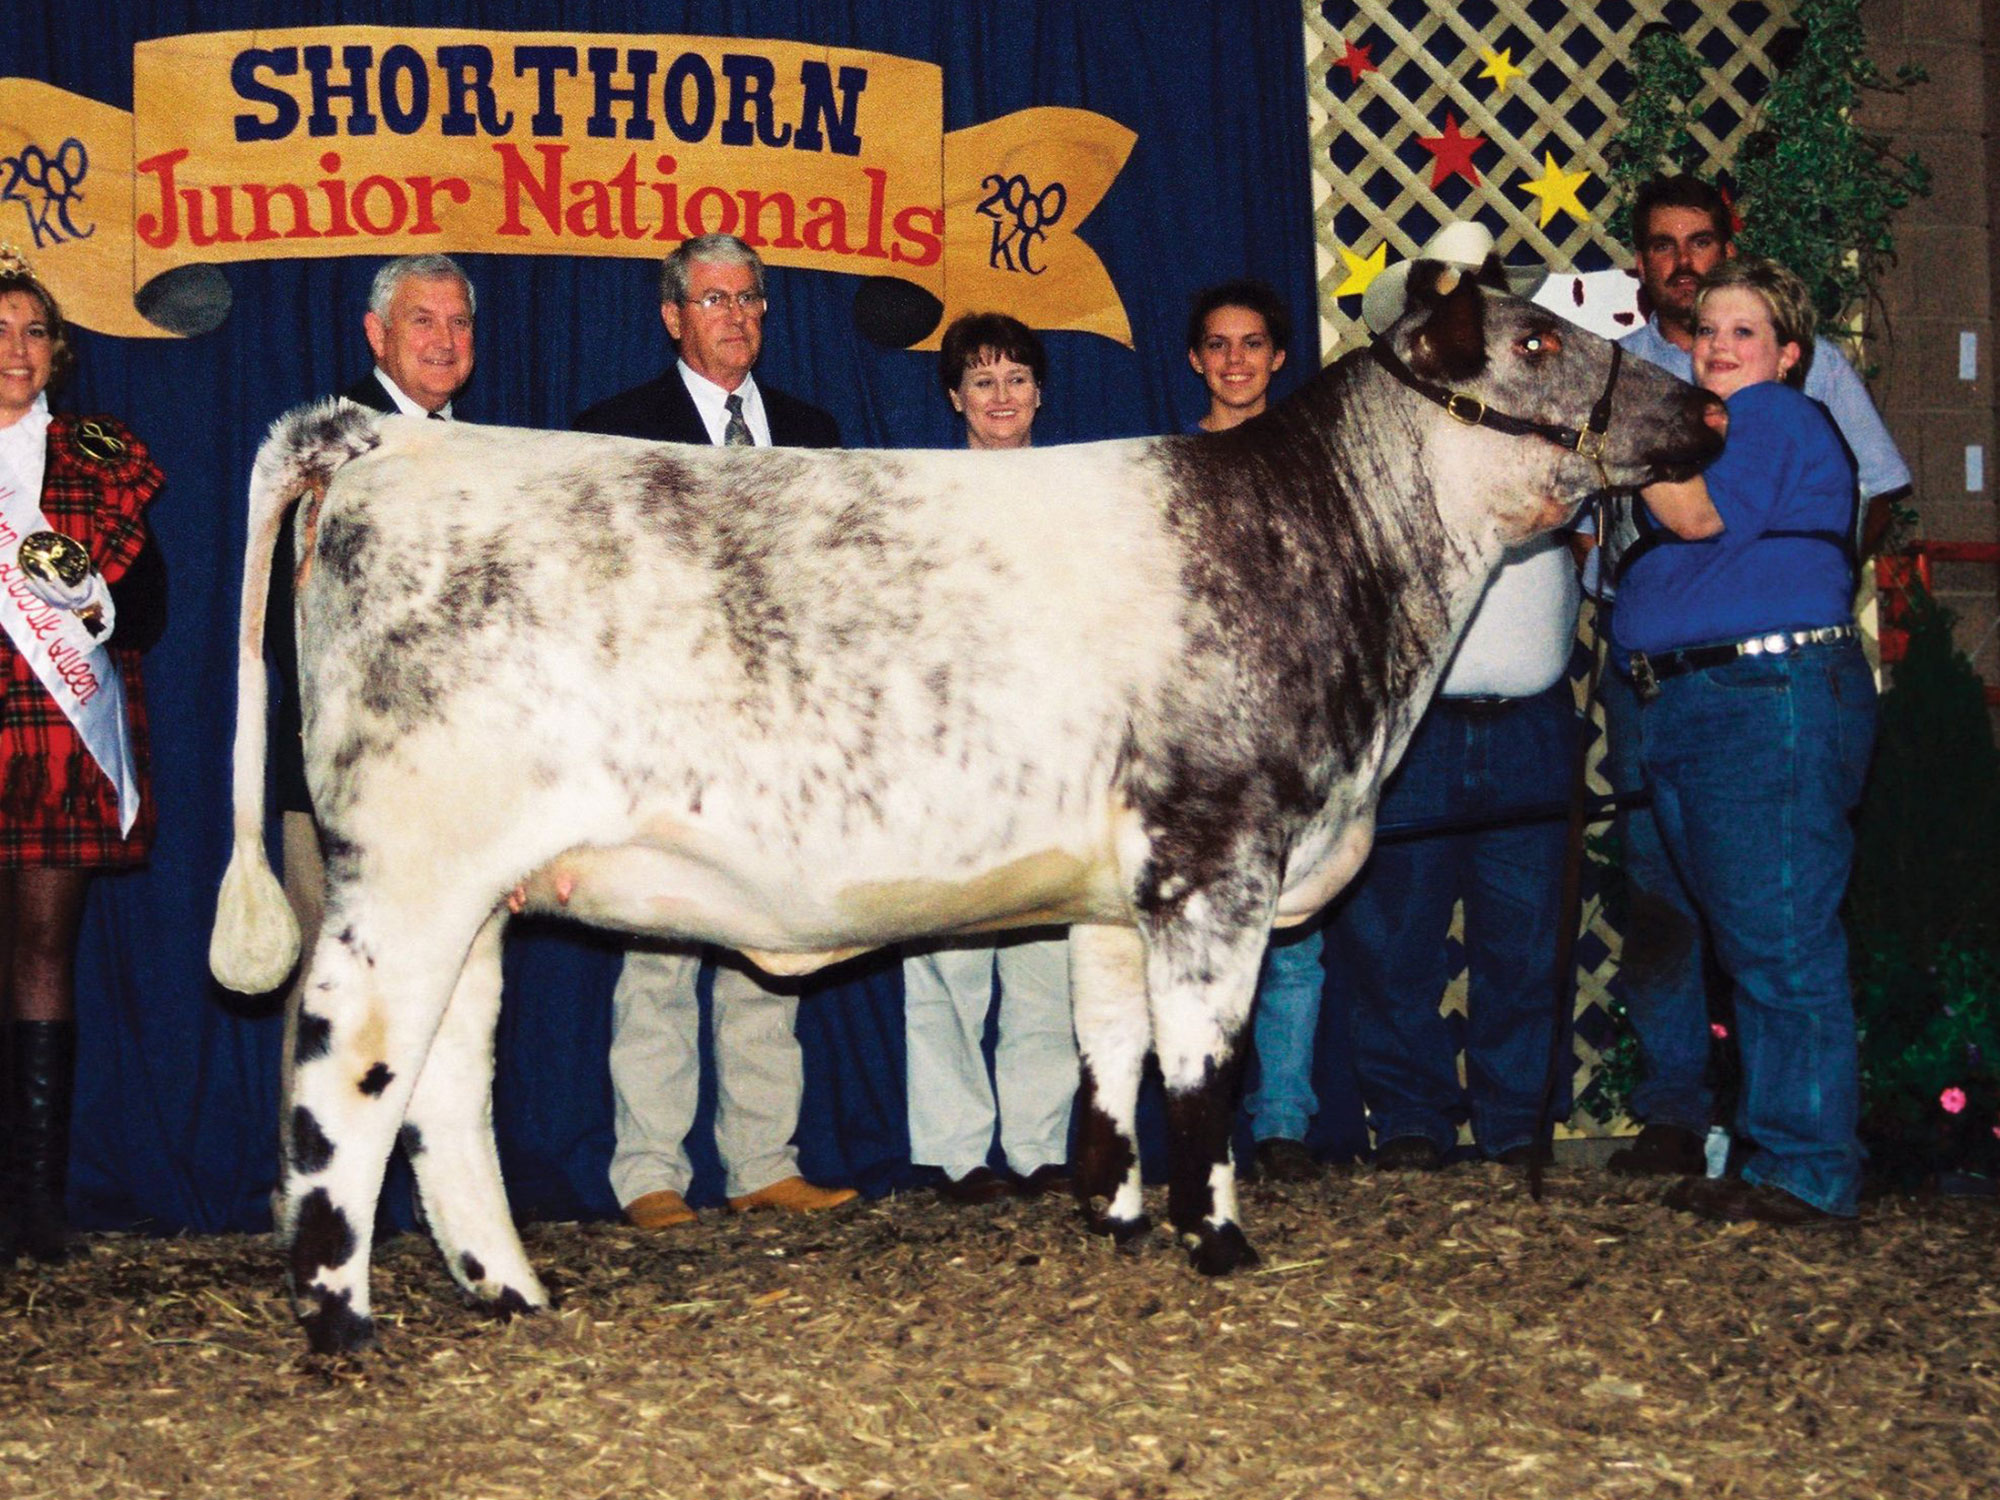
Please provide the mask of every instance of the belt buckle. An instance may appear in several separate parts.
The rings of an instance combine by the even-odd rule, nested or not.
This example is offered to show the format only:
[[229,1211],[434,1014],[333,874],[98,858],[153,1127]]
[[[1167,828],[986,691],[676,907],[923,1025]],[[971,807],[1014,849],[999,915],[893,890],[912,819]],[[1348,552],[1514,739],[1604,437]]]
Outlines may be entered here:
[[1659,680],[1650,661],[1644,653],[1635,651],[1630,656],[1630,672],[1637,695],[1642,702],[1649,702],[1658,697],[1660,691]]

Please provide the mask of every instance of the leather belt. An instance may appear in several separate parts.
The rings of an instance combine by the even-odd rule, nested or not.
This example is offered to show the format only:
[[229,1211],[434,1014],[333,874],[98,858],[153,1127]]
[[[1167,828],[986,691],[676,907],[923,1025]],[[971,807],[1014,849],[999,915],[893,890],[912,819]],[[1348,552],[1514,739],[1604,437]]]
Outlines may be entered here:
[[1684,648],[1657,653],[1631,652],[1629,674],[1641,700],[1650,700],[1658,695],[1660,682],[1670,677],[1725,664],[1746,656],[1781,656],[1800,648],[1859,639],[1859,631],[1853,624],[1768,633],[1737,642]]
[[1469,717],[1479,718],[1495,716],[1517,706],[1522,700],[1517,698],[1494,695],[1440,695],[1436,701],[1448,709]]

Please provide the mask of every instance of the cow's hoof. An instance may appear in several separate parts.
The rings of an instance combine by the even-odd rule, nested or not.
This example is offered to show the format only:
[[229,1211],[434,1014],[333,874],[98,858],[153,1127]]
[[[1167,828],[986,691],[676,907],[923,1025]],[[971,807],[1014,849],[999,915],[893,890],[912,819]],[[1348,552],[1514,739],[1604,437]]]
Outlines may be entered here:
[[306,1331],[311,1352],[322,1355],[356,1355],[372,1347],[375,1341],[375,1326],[371,1317],[354,1313],[350,1293],[343,1291],[336,1295],[324,1292],[315,1293],[317,1307],[300,1320]]
[[1142,1214],[1130,1219],[1122,1218],[1086,1207],[1083,1219],[1092,1233],[1110,1237],[1118,1249],[1134,1252],[1151,1233],[1152,1223],[1149,1216]]
[[1260,1258],[1237,1224],[1230,1222],[1217,1227],[1204,1227],[1189,1248],[1190,1263],[1202,1274],[1212,1276],[1226,1275],[1240,1269],[1256,1265]]
[[518,1317],[530,1316],[543,1310],[543,1305],[532,1301],[514,1288],[505,1288],[495,1297],[474,1297],[470,1299],[474,1308],[498,1321],[508,1322]]

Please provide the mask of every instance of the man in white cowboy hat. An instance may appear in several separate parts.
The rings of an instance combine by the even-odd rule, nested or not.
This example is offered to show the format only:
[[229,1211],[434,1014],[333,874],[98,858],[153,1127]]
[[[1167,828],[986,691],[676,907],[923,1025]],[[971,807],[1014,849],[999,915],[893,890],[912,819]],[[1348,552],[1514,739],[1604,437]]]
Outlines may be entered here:
[[[1551,1050],[1564,823],[1545,820],[1381,841],[1338,908],[1327,939],[1328,967],[1352,994],[1358,1078],[1376,1140],[1378,1170],[1436,1170],[1455,1147],[1459,1120],[1469,1117],[1477,1150],[1486,1159],[1524,1166],[1537,1148],[1541,1096]],[[1511,554],[1490,585],[1384,795],[1379,825],[1504,815],[1509,808],[1563,804],[1580,723],[1566,676],[1580,598],[1576,569],[1564,537],[1544,536]],[[1528,297],[1546,277],[1544,269],[1502,265],[1490,230],[1473,221],[1444,226],[1415,256],[1464,267],[1487,284]],[[1462,1034],[1440,1011],[1448,980],[1447,929],[1462,898],[1469,987]],[[1379,274],[1364,295],[1363,319],[1378,336],[1403,313],[1410,261]],[[1462,1043],[1467,1068],[1461,1087],[1456,1057]]]

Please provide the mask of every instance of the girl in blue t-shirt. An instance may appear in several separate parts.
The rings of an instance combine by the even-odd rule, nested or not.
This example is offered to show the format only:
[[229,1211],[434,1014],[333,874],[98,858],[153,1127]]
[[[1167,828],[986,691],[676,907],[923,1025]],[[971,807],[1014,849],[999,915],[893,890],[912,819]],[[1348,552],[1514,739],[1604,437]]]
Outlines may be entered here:
[[1756,1146],[1737,1179],[1688,1179],[1666,1201],[1711,1218],[1801,1224],[1853,1216],[1860,1171],[1857,1043],[1840,906],[1852,861],[1851,814],[1860,797],[1874,735],[1874,685],[1851,620],[1854,469],[1825,411],[1797,390],[1814,337],[1811,299],[1799,277],[1771,262],[1730,258],[1707,276],[1695,307],[1695,380],[1726,401],[1730,422],[1726,451],[1698,482],[1644,491],[1652,535],[1627,555],[1613,626],[1641,701],[1642,764],[1653,793],[1652,818],[1733,982],[1744,1080],[1735,1128]]

